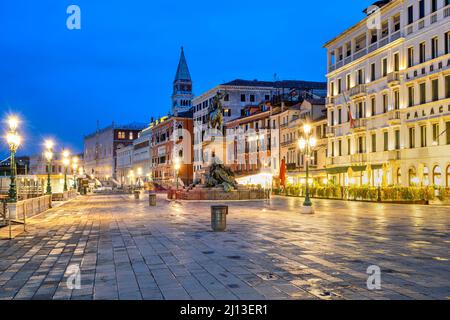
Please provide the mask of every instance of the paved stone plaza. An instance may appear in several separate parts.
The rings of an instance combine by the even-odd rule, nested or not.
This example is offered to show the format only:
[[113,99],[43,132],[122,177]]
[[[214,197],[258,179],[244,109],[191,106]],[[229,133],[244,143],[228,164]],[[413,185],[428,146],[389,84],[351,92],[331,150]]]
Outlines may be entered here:
[[[227,233],[214,233],[210,231],[210,203],[168,202],[160,195],[156,209],[148,207],[146,200],[135,201],[129,195],[80,197],[29,220],[27,233],[20,233],[22,226],[14,226],[15,240],[4,240],[8,230],[1,228],[0,253],[0,299],[450,299],[450,207],[392,205],[316,200],[316,215],[302,215],[298,213],[301,199],[275,197],[269,202],[231,202]],[[371,264],[381,267],[381,290],[369,291],[366,285],[367,277],[366,270]],[[78,265],[81,271],[81,288],[70,290],[67,286],[68,272]]]

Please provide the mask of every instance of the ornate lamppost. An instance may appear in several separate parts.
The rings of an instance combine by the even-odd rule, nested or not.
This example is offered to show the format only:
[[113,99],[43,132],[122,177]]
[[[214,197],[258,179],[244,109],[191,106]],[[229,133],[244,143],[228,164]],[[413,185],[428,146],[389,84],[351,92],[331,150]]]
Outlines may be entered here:
[[6,140],[8,144],[10,152],[10,184],[8,196],[9,196],[9,202],[17,202],[17,191],[16,180],[17,170],[15,162],[15,155],[17,150],[21,143],[21,138],[17,131],[18,126],[19,122],[18,118],[14,116],[10,116],[8,120],[9,127],[9,131],[6,137]]
[[46,140],[45,143],[46,150],[44,154],[45,157],[47,161],[47,185],[46,192],[49,196],[50,195],[52,194],[51,179],[52,163],[54,142],[51,140]]
[[312,150],[317,144],[316,138],[311,136],[311,125],[307,124],[304,124],[303,129],[304,135],[299,139],[298,143],[300,151],[305,155],[306,169],[306,187],[305,200],[302,209],[302,213],[309,214],[313,214],[314,211],[310,197],[309,178],[309,162],[311,158],[312,154]]
[[77,184],[76,177],[78,168],[78,164],[79,160],[78,157],[74,157],[72,158],[72,162],[73,180],[73,189],[76,190],[77,190]]
[[68,191],[67,178],[68,167],[70,166],[70,159],[69,161],[70,152],[67,150],[63,150],[62,155],[62,161],[64,168],[64,192]]

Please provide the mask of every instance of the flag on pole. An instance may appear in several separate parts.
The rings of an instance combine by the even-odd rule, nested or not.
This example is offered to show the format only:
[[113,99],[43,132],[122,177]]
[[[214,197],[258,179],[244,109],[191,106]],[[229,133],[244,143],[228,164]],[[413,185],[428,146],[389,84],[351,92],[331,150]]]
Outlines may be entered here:
[[354,126],[354,119],[352,114],[350,105],[348,105],[348,115],[350,124],[350,128],[353,128]]

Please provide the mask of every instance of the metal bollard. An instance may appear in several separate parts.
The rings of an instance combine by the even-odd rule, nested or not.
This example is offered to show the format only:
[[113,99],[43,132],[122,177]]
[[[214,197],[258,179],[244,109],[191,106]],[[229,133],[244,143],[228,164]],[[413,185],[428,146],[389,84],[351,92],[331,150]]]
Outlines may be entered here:
[[156,194],[154,193],[150,193],[149,196],[149,206],[156,206]]
[[211,226],[213,231],[216,232],[222,232],[226,230],[226,226],[227,226],[226,222],[228,211],[228,206],[211,206]]
[[135,190],[134,192],[134,196],[135,200],[139,200],[140,198],[140,191],[139,190]]

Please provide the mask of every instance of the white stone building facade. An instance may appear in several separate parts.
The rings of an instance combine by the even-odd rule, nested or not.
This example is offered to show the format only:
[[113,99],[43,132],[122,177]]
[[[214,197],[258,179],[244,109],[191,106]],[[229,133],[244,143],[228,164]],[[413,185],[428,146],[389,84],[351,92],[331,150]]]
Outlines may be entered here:
[[[327,103],[329,128],[328,155],[327,167],[333,180],[340,185],[360,184],[379,185],[384,181],[390,185],[433,185],[450,188],[450,6],[448,0],[392,0],[381,2],[381,8],[325,44],[328,54],[328,94]],[[377,22],[378,28],[372,28],[371,20]],[[349,167],[353,173],[349,177]]]

